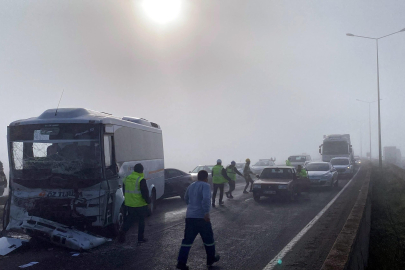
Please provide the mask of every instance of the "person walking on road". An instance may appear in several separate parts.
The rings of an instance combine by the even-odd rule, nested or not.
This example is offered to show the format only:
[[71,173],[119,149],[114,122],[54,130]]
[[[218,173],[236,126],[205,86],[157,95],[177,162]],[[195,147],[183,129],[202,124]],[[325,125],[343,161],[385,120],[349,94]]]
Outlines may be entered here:
[[220,256],[215,254],[215,242],[209,214],[210,210],[211,196],[210,186],[208,183],[208,173],[204,169],[198,172],[197,181],[193,183],[187,188],[184,199],[187,204],[184,238],[181,245],[178,257],[177,269],[188,270],[187,263],[189,252],[195,239],[199,233],[204,244],[207,257],[207,266],[212,266],[212,264],[220,260]]
[[134,166],[134,172],[125,178],[123,182],[124,186],[125,202],[125,207],[128,214],[124,218],[124,222],[122,227],[119,233],[118,241],[124,244],[126,233],[134,223],[137,217],[138,219],[138,244],[143,243],[148,241],[144,236],[145,222],[145,218],[148,213],[148,203],[150,203],[149,192],[143,172],[145,168],[139,163]]
[[232,160],[231,165],[227,166],[226,170],[227,176],[232,180],[228,182],[229,184],[229,188],[228,192],[225,192],[227,198],[232,199],[233,199],[232,193],[235,189],[236,174],[237,174],[243,177],[243,175],[235,168],[236,162]]
[[224,204],[223,199],[224,190],[224,186],[227,181],[229,182],[232,181],[228,176],[225,169],[223,168],[221,159],[217,159],[217,165],[214,166],[212,170],[213,191],[212,202],[212,207],[215,207],[215,203],[216,195],[219,188],[220,191],[219,202],[219,206]]
[[255,174],[251,171],[249,164],[250,166],[250,159],[248,158],[247,157],[245,166],[243,172],[243,173],[246,183],[245,189],[244,189],[243,193],[245,194],[249,193],[247,191],[248,186],[249,188],[249,183],[251,184],[250,188],[250,192],[253,192],[253,180],[250,176]]

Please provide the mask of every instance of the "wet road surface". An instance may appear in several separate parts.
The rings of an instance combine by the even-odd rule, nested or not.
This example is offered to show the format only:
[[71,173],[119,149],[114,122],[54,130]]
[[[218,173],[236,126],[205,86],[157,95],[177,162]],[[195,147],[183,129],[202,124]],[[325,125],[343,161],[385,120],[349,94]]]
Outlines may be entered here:
[[[251,194],[242,194],[244,184],[239,182],[236,187],[233,200],[225,199],[225,205],[214,208],[211,213],[211,220],[213,228],[217,251],[221,256],[221,260],[211,269],[263,269],[336,195],[349,180],[343,180],[339,181],[339,187],[331,190],[319,188],[313,189],[308,193],[304,193],[293,202],[263,197],[260,203],[255,202]],[[154,215],[147,219],[145,235],[150,241],[139,246],[136,241],[137,227],[131,228],[127,235],[127,243],[119,244],[114,240],[87,252],[82,252],[78,257],[72,257],[72,251],[57,247],[47,243],[36,241],[28,247],[22,248],[4,257],[0,257],[0,269],[21,269],[17,267],[31,262],[39,262],[28,269],[141,269],[175,269],[178,252],[183,237],[186,206],[179,196],[161,201]],[[278,265],[275,269],[318,269],[322,264],[322,258],[326,258],[336,236],[339,232],[351,210],[350,206],[358,196],[358,180],[351,183],[351,187],[347,188],[319,222],[308,233],[283,260],[282,265]],[[201,240],[198,236],[191,250],[188,264],[191,269],[206,269],[205,262],[205,250]],[[356,178],[360,179],[364,176],[361,171]],[[316,260],[316,265],[311,261]]]

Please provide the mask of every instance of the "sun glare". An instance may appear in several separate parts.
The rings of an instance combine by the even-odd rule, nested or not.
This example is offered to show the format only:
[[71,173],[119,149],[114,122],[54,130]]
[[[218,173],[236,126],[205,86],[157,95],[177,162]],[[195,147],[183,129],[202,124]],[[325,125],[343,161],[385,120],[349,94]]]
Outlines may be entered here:
[[181,0],[145,0],[141,3],[146,14],[153,20],[161,24],[164,24],[174,20],[179,16],[181,8]]

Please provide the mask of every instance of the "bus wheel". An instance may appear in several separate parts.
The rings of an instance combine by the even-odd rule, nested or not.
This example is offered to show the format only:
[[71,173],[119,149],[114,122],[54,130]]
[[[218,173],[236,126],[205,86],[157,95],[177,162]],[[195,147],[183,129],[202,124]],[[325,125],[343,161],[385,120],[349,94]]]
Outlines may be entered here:
[[118,236],[119,232],[120,231],[122,227],[124,222],[125,210],[123,209],[125,209],[124,205],[122,205],[118,214],[117,221],[115,223],[111,224],[111,226],[110,230],[112,234],[114,237]]
[[153,189],[151,199],[151,203],[150,203],[148,208],[149,210],[149,216],[151,216],[156,209],[156,191],[154,190]]
[[6,228],[9,222],[9,200],[7,200],[4,206],[4,210],[2,220],[2,233],[0,234],[5,235],[6,233]]

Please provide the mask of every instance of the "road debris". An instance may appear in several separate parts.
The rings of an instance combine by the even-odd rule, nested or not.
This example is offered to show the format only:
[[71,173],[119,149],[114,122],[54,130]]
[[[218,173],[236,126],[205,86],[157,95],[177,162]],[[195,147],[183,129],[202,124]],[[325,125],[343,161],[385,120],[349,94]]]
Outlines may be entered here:
[[3,237],[1,238],[0,239],[0,255],[3,256],[4,256],[23,245],[23,242],[28,242],[25,240],[15,238]]
[[105,243],[109,240],[108,239],[100,236],[95,236],[78,230],[65,225],[60,224],[56,222],[36,217],[31,217],[28,219],[24,220],[21,227],[25,229],[33,236],[37,236],[42,239],[50,242],[54,244],[76,250],[87,250],[95,247]]
[[34,265],[40,262],[30,262],[30,263],[23,265],[19,266],[19,268],[26,268]]

